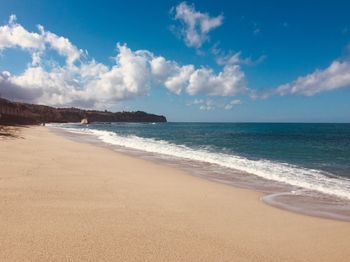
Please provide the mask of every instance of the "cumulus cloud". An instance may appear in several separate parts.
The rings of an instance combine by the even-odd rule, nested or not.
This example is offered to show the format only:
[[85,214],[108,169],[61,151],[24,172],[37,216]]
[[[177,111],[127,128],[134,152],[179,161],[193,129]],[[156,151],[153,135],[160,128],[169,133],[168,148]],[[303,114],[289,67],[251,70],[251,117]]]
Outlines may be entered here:
[[221,109],[230,110],[234,107],[242,104],[243,103],[239,100],[238,99],[232,100],[228,102],[220,102],[216,101],[213,99],[196,99],[192,101],[188,103],[187,102],[187,106],[198,106],[200,110],[207,111],[209,111],[217,109]]
[[[1,73],[0,84],[0,94],[4,97],[17,100],[54,105],[69,105],[91,107],[97,103],[110,103],[135,97],[148,95],[152,86],[159,86],[164,87],[170,92],[178,95],[185,92],[191,95],[202,94],[212,96],[232,96],[239,93],[246,93],[248,89],[245,84],[245,77],[239,65],[229,64],[225,65],[221,72],[216,73],[213,69],[205,67],[196,68],[193,64],[182,65],[175,61],[168,60],[147,50],[132,50],[125,44],[117,44],[115,62],[111,65],[106,65],[89,58],[86,51],[81,50],[68,39],[45,30],[43,26],[38,26],[38,32],[29,32],[21,25],[17,23],[15,16],[11,16],[8,23],[0,27],[0,51],[9,48],[19,48],[29,53],[33,60],[22,73],[13,76],[8,72]],[[46,60],[45,53],[53,49],[57,54],[65,59],[63,65],[52,59]],[[204,31],[208,30],[209,25],[202,25],[206,28]]]
[[220,15],[213,17],[206,13],[202,13],[196,10],[194,5],[189,5],[185,2],[183,2],[171,9],[171,13],[174,15],[174,19],[180,21],[182,25],[182,28],[180,28],[180,34],[184,39],[187,46],[191,47],[200,48],[204,42],[208,41],[209,37],[208,35],[210,31],[222,25],[224,17]]
[[0,51],[6,48],[19,47],[23,49],[32,49],[41,50],[45,48],[45,44],[43,40],[43,36],[37,33],[29,32],[20,25],[16,23],[16,16],[11,14],[8,24],[0,27]]
[[231,96],[235,95],[239,93],[243,93],[248,92],[245,81],[245,76],[241,69],[239,65],[226,65],[223,69],[223,71],[216,75],[211,68],[201,68],[193,72],[189,80],[189,84],[187,87],[187,91],[190,95],[194,95],[202,93],[207,94],[211,96]]
[[61,55],[65,57],[66,57],[66,61],[68,65],[72,66],[74,62],[80,59],[81,55],[83,52],[83,50],[80,50],[75,46],[66,38],[61,36],[57,36],[56,34],[49,32],[45,31],[43,26],[39,26],[39,29],[43,37],[45,42],[48,43],[51,48],[55,50]]
[[19,85],[17,85],[11,81],[10,82],[10,77],[11,77],[10,73],[6,71],[2,72],[0,72],[0,96],[6,97],[10,99],[14,99],[19,100],[30,102],[34,101],[35,98],[38,97],[42,95],[41,90],[40,90],[33,88],[24,88]]
[[109,97],[113,100],[121,100],[147,94],[150,88],[150,82],[152,77],[150,73],[149,60],[148,55],[152,56],[153,55],[146,52],[138,51],[134,52],[125,45],[117,44],[118,54],[116,58],[116,65],[112,66],[112,68],[102,73],[95,79],[87,84],[87,92],[90,96],[94,96],[99,100],[104,100]]
[[[43,103],[53,105],[70,105],[91,106],[98,101],[100,103],[121,100],[147,94],[150,87],[149,59],[143,55],[133,52],[125,45],[117,45],[118,54],[116,57],[116,64],[111,67],[98,63],[93,60],[85,62],[78,66],[72,65],[68,63],[64,66],[55,65],[48,70],[43,66],[30,66],[21,74],[14,76],[9,76],[6,81],[23,89],[37,90],[39,95],[32,102]],[[0,92],[3,93],[3,84],[0,82]],[[23,100],[23,96],[16,99]]]
[[273,95],[281,95],[281,96],[290,94],[294,95],[299,95],[312,96],[319,93],[333,90],[346,87],[350,87],[350,61],[333,61],[328,67],[322,70],[319,69],[307,75],[302,76],[291,82],[280,86],[263,94],[263,97],[267,97]]
[[192,65],[179,66],[176,62],[172,61],[167,61],[164,57],[160,56],[159,57],[155,57],[150,61],[152,73],[159,82],[163,82],[166,88],[170,91],[176,94],[180,94],[183,89],[187,86],[190,77],[195,70],[194,66]]

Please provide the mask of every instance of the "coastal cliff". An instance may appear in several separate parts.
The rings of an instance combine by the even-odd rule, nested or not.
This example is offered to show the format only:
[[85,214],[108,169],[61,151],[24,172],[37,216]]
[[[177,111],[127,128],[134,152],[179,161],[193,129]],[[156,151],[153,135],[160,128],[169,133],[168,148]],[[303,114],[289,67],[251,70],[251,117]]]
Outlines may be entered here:
[[115,112],[91,110],[85,110],[77,108],[58,108],[47,106],[14,102],[1,98],[0,99],[0,124],[28,124],[51,123],[81,122],[82,119],[86,119],[90,122],[167,122],[166,118],[160,115],[150,114],[142,111],[130,112]]

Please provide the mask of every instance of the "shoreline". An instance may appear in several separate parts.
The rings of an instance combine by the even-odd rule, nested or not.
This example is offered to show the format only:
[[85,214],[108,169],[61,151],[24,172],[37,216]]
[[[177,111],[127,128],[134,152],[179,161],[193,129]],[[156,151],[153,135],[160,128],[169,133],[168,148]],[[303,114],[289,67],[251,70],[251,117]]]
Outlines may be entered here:
[[316,192],[309,192],[305,189],[256,176],[256,175],[235,169],[225,168],[221,166],[200,161],[191,160],[184,158],[170,156],[136,149],[106,142],[94,135],[74,129],[68,129],[57,126],[49,126],[49,129],[59,135],[76,142],[90,144],[133,157],[139,158],[159,164],[177,168],[185,172],[190,175],[204,179],[213,182],[224,184],[238,188],[248,189],[261,194],[261,201],[270,206],[291,212],[304,215],[342,221],[350,222],[350,201],[333,196]]
[[307,216],[272,207],[260,201],[261,194],[252,190],[237,188],[192,176],[178,169],[129,156],[93,145],[75,142],[54,133],[43,127],[32,127],[20,130],[22,139],[12,139],[0,140],[0,209],[0,231],[1,261],[33,260],[38,261],[56,261],[68,260],[81,261],[111,260],[176,261],[180,260],[195,261],[346,261],[350,255],[348,244],[350,240],[350,225],[346,222]]

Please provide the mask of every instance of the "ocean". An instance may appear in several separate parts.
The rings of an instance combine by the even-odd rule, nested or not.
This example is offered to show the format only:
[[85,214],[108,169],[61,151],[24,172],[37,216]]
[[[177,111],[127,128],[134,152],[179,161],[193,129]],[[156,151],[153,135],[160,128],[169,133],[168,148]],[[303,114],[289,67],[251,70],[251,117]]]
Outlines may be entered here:
[[71,124],[56,124],[51,126],[70,134],[71,138],[100,144],[122,152],[157,161],[185,169],[194,175],[219,182],[257,190],[264,193],[262,200],[276,207],[288,209],[292,211],[313,215],[344,220],[350,220],[350,124],[263,123],[94,123],[89,125]]

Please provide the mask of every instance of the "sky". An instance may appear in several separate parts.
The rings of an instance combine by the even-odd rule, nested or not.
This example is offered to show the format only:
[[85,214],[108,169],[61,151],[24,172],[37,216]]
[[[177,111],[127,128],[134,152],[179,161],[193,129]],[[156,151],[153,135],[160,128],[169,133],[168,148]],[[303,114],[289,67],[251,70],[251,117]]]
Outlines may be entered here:
[[241,1],[134,1],[78,1],[0,0],[0,96],[13,100],[62,107],[72,106],[115,111],[133,111],[138,110],[165,115],[169,121],[228,122],[350,122],[350,1],[344,1]]

